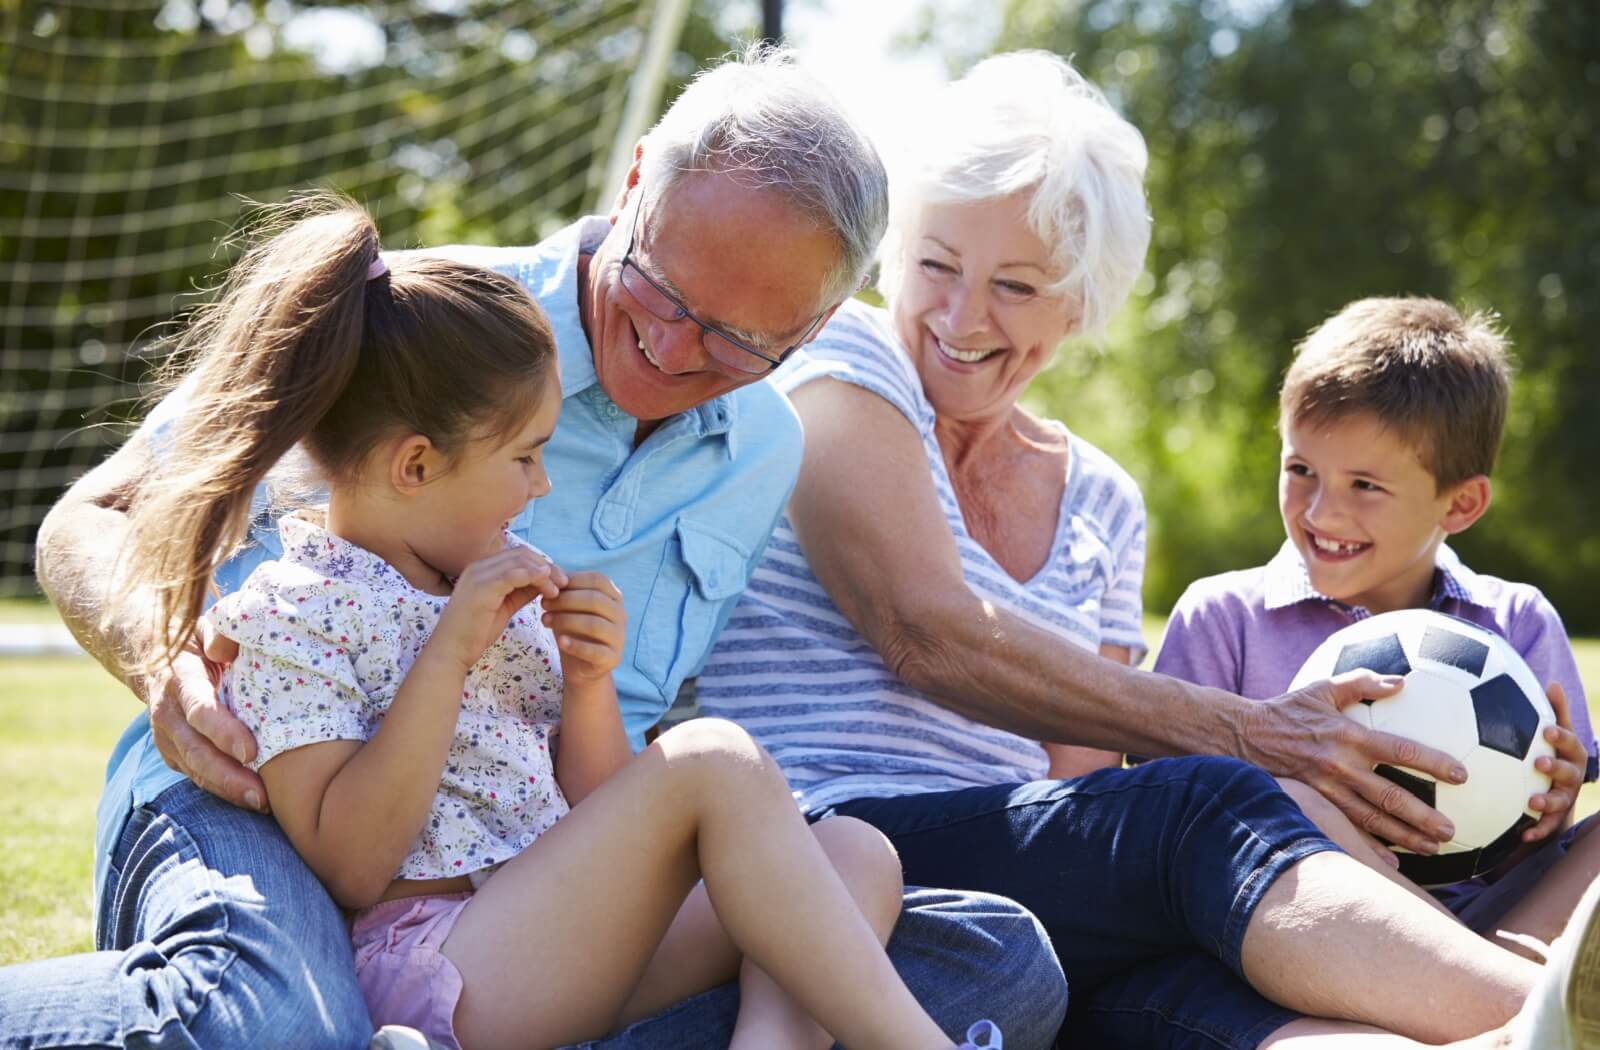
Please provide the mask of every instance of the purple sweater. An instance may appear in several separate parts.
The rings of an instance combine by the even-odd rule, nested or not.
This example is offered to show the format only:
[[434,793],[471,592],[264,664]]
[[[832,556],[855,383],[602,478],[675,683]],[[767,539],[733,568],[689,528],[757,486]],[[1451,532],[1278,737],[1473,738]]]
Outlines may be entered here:
[[[1257,700],[1282,695],[1304,661],[1332,632],[1370,615],[1367,610],[1328,599],[1314,590],[1297,552],[1287,542],[1266,566],[1204,578],[1190,585],[1173,610],[1154,666],[1155,671]],[[1560,682],[1569,700],[1573,725],[1590,756],[1586,778],[1593,781],[1600,772],[1600,759],[1581,680],[1559,614],[1536,587],[1473,572],[1444,544],[1437,554],[1434,592],[1428,607],[1478,624],[1507,638],[1542,683]]]

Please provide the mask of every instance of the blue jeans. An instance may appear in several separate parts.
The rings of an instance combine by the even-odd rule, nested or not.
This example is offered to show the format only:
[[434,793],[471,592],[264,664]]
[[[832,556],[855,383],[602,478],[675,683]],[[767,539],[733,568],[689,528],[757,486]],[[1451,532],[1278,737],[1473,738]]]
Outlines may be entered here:
[[364,1048],[373,1031],[353,973],[353,956],[345,921],[325,890],[297,855],[272,818],[237,808],[184,781],[131,813],[116,847],[97,913],[96,952],[18,965],[0,971],[0,1045],[9,1048],[79,1047],[198,1048],[262,1046]]
[[[184,781],[132,813],[117,845],[100,907],[95,952],[0,968],[0,1048],[107,1047],[365,1047],[373,1030],[354,978],[348,925],[272,819],[238,809]],[[889,952],[904,979],[941,1025],[954,1034],[984,1016],[1001,1023],[1009,1047],[1048,1047],[1065,1009],[1065,981],[1038,921],[1010,901],[983,895],[911,890]],[[726,1046],[739,999],[732,985],[708,991],[591,1046],[604,1050],[642,1050]]]
[[[1095,1038],[1072,1038],[1073,1045],[1104,1047],[1222,1046],[1245,1050],[1295,1016],[1256,995],[1242,979],[1240,947],[1255,906],[1279,875],[1310,854],[1335,848],[1264,771],[1229,758],[1192,757],[1151,762],[1132,769],[1106,769],[1069,781],[1046,781],[879,799],[856,799],[808,815],[851,815],[877,826],[896,844],[909,882],[997,893],[1018,901],[1041,919],[1074,992],[1068,1035],[1105,985],[1113,994],[1131,990],[1170,997],[1139,1013],[1115,1009],[1096,1019]],[[1213,973],[1198,990],[1164,978],[1168,968],[1196,957]],[[1185,1024],[1199,1017],[1220,1042],[1193,1044]]]

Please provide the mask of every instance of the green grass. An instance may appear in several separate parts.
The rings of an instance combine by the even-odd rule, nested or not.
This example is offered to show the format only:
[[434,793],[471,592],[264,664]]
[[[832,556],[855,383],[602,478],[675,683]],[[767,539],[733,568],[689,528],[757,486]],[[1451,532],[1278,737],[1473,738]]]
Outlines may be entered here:
[[[0,659],[0,858],[0,964],[90,949],[92,942],[92,846],[94,819],[107,754],[138,707],[123,687],[89,660],[59,657],[42,659]],[[1575,645],[1583,681],[1600,684],[1600,640],[1579,640]],[[48,607],[0,602],[0,622],[49,621]],[[1580,816],[1600,810],[1600,787],[1591,785],[1579,799]],[[1151,620],[1147,638],[1160,638],[1160,620]],[[1600,719],[1600,703],[1591,703],[1591,711]]]

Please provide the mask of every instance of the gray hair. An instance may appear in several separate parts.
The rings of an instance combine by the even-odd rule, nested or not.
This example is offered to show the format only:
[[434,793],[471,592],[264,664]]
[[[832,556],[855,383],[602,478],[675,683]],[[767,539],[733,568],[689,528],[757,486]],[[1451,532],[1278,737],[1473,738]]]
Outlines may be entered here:
[[875,149],[821,84],[794,65],[791,51],[757,44],[697,76],[642,140],[641,179],[660,199],[685,172],[714,171],[733,175],[743,186],[780,191],[839,238],[841,258],[826,280],[821,306],[827,309],[853,293],[863,281],[887,222],[887,178]]
[[895,166],[889,230],[880,252],[880,290],[892,300],[902,281],[906,231],[923,203],[983,202],[1028,192],[1028,225],[1050,250],[1057,270],[1063,275],[1047,289],[1072,299],[1079,307],[1078,332],[1098,333],[1127,297],[1142,270],[1152,227],[1143,187],[1148,154],[1141,133],[1113,110],[1103,94],[1062,58],[1044,51],[1021,51],[991,57],[942,90],[927,106],[925,121]]

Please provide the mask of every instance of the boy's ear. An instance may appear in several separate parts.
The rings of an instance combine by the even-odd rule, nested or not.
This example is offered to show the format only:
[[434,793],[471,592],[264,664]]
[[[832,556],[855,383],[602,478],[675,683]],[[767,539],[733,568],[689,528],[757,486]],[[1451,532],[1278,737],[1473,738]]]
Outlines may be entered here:
[[1488,509],[1492,500],[1492,487],[1489,478],[1484,475],[1475,475],[1458,484],[1450,494],[1448,509],[1441,525],[1445,532],[1452,535],[1462,532],[1476,522]]
[[411,434],[395,441],[391,447],[388,479],[398,493],[407,494],[432,480],[442,472],[442,457],[429,438],[421,434]]

